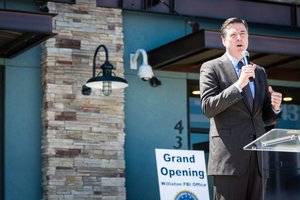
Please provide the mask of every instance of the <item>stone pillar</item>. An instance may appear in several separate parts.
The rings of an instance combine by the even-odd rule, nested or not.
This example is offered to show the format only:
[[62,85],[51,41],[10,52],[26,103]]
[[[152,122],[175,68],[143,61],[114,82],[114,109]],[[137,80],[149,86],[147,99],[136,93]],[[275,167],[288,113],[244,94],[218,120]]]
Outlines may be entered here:
[[[46,41],[42,48],[42,71],[43,107],[42,163],[43,189],[43,200],[58,199],[81,199],[122,200],[126,199],[125,182],[124,137],[124,90],[115,91],[109,96],[103,96],[100,91],[93,91],[90,96],[82,96],[81,87],[92,75],[92,65],[94,53],[98,45],[103,44],[108,48],[110,62],[116,67],[115,74],[123,78],[123,52],[122,11],[118,9],[112,9],[96,7],[96,0],[77,0],[76,4],[48,3],[49,13],[56,13],[53,22],[53,32],[58,33],[55,37]],[[99,50],[96,63],[102,65],[105,58],[104,50]]]

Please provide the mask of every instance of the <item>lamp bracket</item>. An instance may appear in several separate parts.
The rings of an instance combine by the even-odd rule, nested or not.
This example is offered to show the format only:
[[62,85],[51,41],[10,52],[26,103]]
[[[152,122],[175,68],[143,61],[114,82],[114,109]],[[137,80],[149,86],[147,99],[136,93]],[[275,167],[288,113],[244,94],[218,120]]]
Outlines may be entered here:
[[139,55],[141,54],[142,56],[143,61],[143,65],[148,65],[148,59],[147,52],[143,49],[138,49],[134,54],[130,54],[130,69],[137,69],[137,60]]
[[131,53],[130,56],[130,69],[135,70],[137,70],[137,61],[138,60],[134,59],[135,54],[133,53]]

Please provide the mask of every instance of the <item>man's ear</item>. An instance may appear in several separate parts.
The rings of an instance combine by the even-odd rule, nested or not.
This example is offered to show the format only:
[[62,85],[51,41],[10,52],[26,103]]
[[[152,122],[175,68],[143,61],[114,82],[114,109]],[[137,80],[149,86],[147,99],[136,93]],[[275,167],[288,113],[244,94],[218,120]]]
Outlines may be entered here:
[[225,47],[227,46],[226,43],[225,39],[222,35],[221,38],[222,42]]

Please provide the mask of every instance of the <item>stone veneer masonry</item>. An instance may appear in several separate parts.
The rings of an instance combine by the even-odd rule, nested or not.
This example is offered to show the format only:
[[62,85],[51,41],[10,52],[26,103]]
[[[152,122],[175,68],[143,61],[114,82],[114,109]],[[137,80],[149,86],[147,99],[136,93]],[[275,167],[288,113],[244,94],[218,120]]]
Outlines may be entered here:
[[[103,44],[108,48],[109,59],[116,68],[115,72],[117,76],[123,77],[123,52],[122,11],[118,9],[112,9],[96,7],[96,0],[76,0],[76,4],[48,3],[49,12],[57,14],[53,20],[53,32],[58,34],[45,42],[42,48],[42,66],[43,112],[42,118],[43,124],[42,149],[43,199],[81,199],[122,200],[126,199],[125,182],[124,135],[124,91],[115,91],[109,96],[103,96],[100,91],[93,91],[90,96],[82,96],[81,87],[92,75],[92,62],[94,53],[98,45]],[[103,64],[105,57],[104,50],[100,49],[96,61],[98,65]]]

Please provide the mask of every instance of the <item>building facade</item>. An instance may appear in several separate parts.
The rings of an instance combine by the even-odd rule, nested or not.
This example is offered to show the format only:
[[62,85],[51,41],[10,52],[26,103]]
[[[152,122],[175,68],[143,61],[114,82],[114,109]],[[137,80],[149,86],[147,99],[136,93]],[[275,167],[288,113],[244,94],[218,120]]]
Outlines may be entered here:
[[[223,20],[232,15],[224,4],[223,11],[216,15],[213,8],[222,2],[190,1],[185,5],[177,1],[168,1],[172,9],[153,1],[107,1],[87,0],[65,1],[47,1],[42,5],[32,0],[20,1],[3,1],[1,8],[7,10],[41,12],[41,6],[46,6],[48,13],[54,14],[52,21],[52,32],[56,35],[12,58],[0,58],[1,98],[1,133],[2,195],[4,200],[71,199],[102,199],[112,200],[159,199],[159,191],[156,168],[155,148],[170,149],[193,149],[207,151],[209,120],[201,114],[199,95],[190,94],[198,85],[200,63],[194,72],[186,63],[179,65],[180,70],[162,70],[153,66],[155,76],[161,81],[161,85],[154,87],[139,78],[136,70],[130,68],[130,54],[135,53],[137,49],[145,49],[151,56],[151,51],[178,40],[194,34],[189,19],[198,22],[201,30],[218,30]],[[93,90],[90,95],[82,95],[82,87],[92,75],[93,58],[96,48],[101,44],[107,47],[110,61],[116,69],[115,74],[126,79],[129,85],[126,89],[114,90],[110,96],[103,96],[100,90]],[[276,40],[274,44],[282,44],[280,38],[292,39],[295,45],[300,39],[299,22],[287,14],[291,19],[274,22],[268,21],[274,13],[264,13],[261,22],[244,12],[239,12],[238,16],[249,21],[250,33],[272,35],[265,40]],[[286,64],[294,66],[293,74],[284,79],[279,78],[275,67],[269,70],[270,84],[282,91],[288,91],[295,95],[299,93],[300,83],[298,79],[300,54],[291,52],[287,56],[279,50],[273,49],[268,52],[260,52],[253,47],[253,54],[256,60],[262,59],[262,54],[270,56],[265,61],[283,58]],[[283,116],[277,128],[300,129],[300,101],[296,95],[293,102],[285,102],[283,106]],[[284,169],[290,169],[292,163],[296,165],[290,171],[291,177],[299,177],[299,154],[278,154],[273,155]],[[272,9],[285,9],[286,13],[299,12],[299,5],[270,3],[260,3]],[[102,70],[98,67],[106,60],[102,48],[97,55],[97,72]],[[230,1],[226,3],[229,9],[244,6],[245,1]],[[224,53],[222,49],[213,48],[213,55]],[[201,4],[208,6],[202,12],[196,13]],[[213,39],[213,43],[220,47],[222,41]],[[296,48],[292,44],[281,49]],[[274,184],[269,190],[279,185]],[[153,59],[149,56],[150,65]],[[297,190],[300,185],[294,184]],[[165,56],[162,52],[159,57]],[[140,57],[138,63],[142,62]]]

